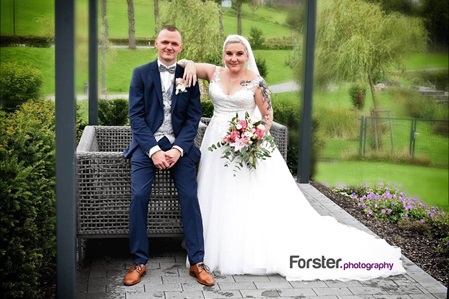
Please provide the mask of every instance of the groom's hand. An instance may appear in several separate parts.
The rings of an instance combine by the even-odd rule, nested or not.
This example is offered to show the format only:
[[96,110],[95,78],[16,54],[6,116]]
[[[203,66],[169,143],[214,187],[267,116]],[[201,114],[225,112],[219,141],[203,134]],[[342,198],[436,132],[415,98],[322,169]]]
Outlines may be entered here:
[[155,152],[151,157],[151,158],[156,168],[161,169],[159,170],[171,168],[170,167],[170,163],[166,160],[166,153],[163,151],[162,150]]
[[172,148],[174,149],[171,149],[166,152],[165,153],[165,158],[168,163],[169,163],[169,167],[167,168],[171,168],[179,159],[181,155],[180,151],[178,149]]

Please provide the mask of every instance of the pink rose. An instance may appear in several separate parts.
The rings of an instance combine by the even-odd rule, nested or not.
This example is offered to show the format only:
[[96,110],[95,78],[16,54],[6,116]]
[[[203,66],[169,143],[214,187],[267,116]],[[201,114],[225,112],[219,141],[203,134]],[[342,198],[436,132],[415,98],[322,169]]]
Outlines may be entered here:
[[247,126],[247,122],[244,120],[239,120],[238,123],[238,125],[242,126],[241,127],[241,131],[244,131],[245,130]]
[[230,140],[233,142],[238,138],[239,138],[240,135],[238,131],[232,131],[230,136]]
[[265,133],[266,132],[262,129],[260,129],[258,128],[255,133],[259,138],[260,139],[262,139],[264,137]]

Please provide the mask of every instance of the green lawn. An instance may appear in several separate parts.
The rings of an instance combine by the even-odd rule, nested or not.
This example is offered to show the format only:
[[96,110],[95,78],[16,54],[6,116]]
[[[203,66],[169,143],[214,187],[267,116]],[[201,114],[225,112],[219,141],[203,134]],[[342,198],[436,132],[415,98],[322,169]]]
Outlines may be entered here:
[[[14,31],[13,5],[13,1],[16,3],[15,10],[15,24],[16,28],[15,33],[18,35],[40,35],[44,34],[39,26],[36,26],[36,21],[40,19],[47,18],[52,19],[54,12],[54,1],[44,0],[2,0],[0,3],[0,23],[1,27],[0,34],[5,35],[12,35]],[[248,4],[244,4],[242,21],[243,25],[243,35],[248,36],[250,31],[251,27],[256,27],[262,30],[265,37],[290,36],[292,33],[285,24],[286,10],[281,8],[275,8],[263,6],[259,8],[253,13]],[[108,0],[107,4],[109,31],[111,37],[121,38],[129,36],[128,35],[127,2],[122,0]],[[135,22],[136,37],[147,38],[154,36],[154,0],[134,0]],[[86,36],[88,15],[87,10],[87,0],[78,0],[76,2],[77,16],[76,14],[77,34],[82,36]],[[223,18],[224,28],[225,34],[235,34],[237,23],[235,11],[229,8],[225,8]],[[163,11],[164,1],[160,1],[160,6],[161,12]],[[99,1],[99,16],[101,9],[101,5]]]
[[421,167],[422,166],[404,165],[376,162],[344,161],[337,161],[333,162],[318,162],[316,181],[330,186],[349,185],[359,186],[365,184],[373,185],[381,181],[388,184],[401,187],[407,196],[422,200],[431,205],[437,206],[449,211],[449,186],[448,169]]
[[429,68],[447,68],[449,64],[448,63],[448,59],[449,55],[446,53],[416,53],[411,55],[411,57],[407,60],[406,67],[409,70],[419,70]]

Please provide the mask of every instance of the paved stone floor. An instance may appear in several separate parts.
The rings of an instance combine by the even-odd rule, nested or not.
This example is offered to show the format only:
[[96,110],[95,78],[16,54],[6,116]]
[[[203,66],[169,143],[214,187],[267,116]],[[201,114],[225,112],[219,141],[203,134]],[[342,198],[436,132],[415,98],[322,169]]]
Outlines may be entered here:
[[[429,275],[404,256],[402,257],[407,273],[403,275],[365,281],[351,281],[347,282],[329,281],[289,282],[279,275],[261,276],[243,275],[225,276],[215,275],[216,283],[214,287],[208,287],[198,284],[194,278],[189,276],[185,263],[186,256],[184,251],[181,247],[181,239],[171,238],[151,239],[152,245],[152,256],[148,264],[148,273],[142,279],[141,283],[131,287],[123,286],[123,277],[130,265],[131,259],[128,252],[128,239],[104,239],[87,241],[85,262],[81,263],[77,275],[77,298],[88,299],[118,298],[123,299],[139,299],[156,298],[161,299],[196,298],[201,299],[224,298],[279,298],[283,297],[325,299],[346,299],[367,298],[404,299],[442,299],[447,298],[447,288]],[[299,188],[303,191],[309,201],[321,215],[333,215],[338,221],[372,233],[372,232],[309,184],[299,184]]]

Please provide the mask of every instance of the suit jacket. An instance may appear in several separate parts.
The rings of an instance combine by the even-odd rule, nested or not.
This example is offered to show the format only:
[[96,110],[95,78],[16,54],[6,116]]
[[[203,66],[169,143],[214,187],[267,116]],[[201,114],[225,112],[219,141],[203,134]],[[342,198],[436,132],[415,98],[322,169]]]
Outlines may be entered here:
[[[134,69],[131,81],[129,93],[129,115],[132,134],[132,139],[130,145],[125,151],[125,157],[130,158],[133,152],[140,147],[140,150],[147,152],[157,144],[154,134],[158,128],[162,125],[164,117],[163,104],[163,100],[160,76],[158,68],[157,60]],[[194,144],[194,139],[197,134],[198,128],[202,113],[201,108],[199,86],[198,84],[186,89],[186,92],[181,92],[175,95],[175,86],[176,82],[174,82],[171,110],[173,131],[176,139],[173,145],[177,145],[183,149],[184,155],[188,155],[194,162],[199,162],[200,156],[200,151]],[[182,78],[184,69],[176,64],[175,78]]]

